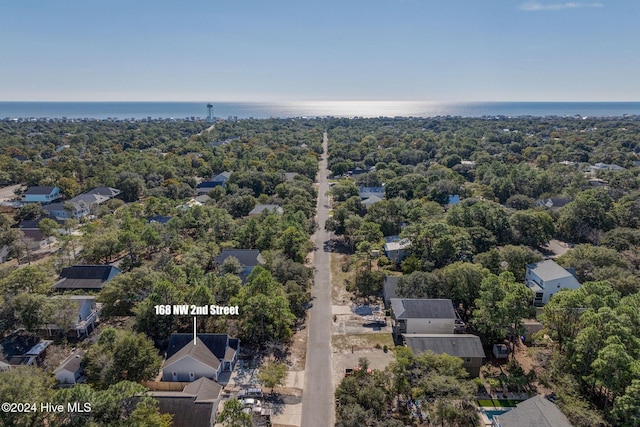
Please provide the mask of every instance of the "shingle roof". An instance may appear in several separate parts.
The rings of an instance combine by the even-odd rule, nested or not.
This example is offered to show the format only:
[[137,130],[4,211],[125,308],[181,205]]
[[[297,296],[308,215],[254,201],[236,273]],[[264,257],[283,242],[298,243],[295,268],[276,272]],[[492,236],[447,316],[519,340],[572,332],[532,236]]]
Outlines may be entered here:
[[258,215],[262,213],[263,211],[267,210],[272,211],[278,214],[282,214],[283,213],[283,209],[279,205],[273,204],[259,204],[255,206],[255,207],[250,213],[249,211],[249,215]]
[[258,265],[262,264],[262,260],[260,256],[260,251],[256,249],[223,249],[220,255],[215,258],[216,263],[220,265],[229,257],[235,257],[239,261],[242,266],[249,267],[254,267]]
[[212,176],[211,182],[226,182],[229,178],[231,176],[231,172],[225,171],[213,177]]
[[109,265],[81,265],[79,266],[65,267],[60,274],[61,279],[53,285],[53,289],[102,289],[110,276],[114,270],[119,274],[120,270],[116,267]]
[[415,355],[420,354],[426,351],[431,351],[436,354],[445,354],[458,357],[486,357],[482,344],[479,337],[471,334],[403,334],[407,346],[411,348]]
[[182,392],[176,392],[154,391],[147,393],[159,402],[159,412],[173,414],[172,425],[175,427],[187,427],[210,426],[212,418],[217,410],[219,402],[219,396],[223,386],[203,377],[187,385]]
[[[239,340],[230,338],[227,334],[197,334],[197,338],[203,343],[216,358],[220,360],[224,358],[228,343],[230,347],[236,350],[238,349]],[[167,361],[189,343],[192,347],[198,347],[197,345],[193,346],[193,335],[185,333],[176,333],[170,335],[169,344],[167,351]]]
[[[198,361],[216,370],[220,367],[220,361],[202,341],[198,336],[196,339],[195,346],[192,339],[170,357],[168,356],[163,366],[164,367],[168,366],[186,357],[189,357]],[[225,347],[226,345],[226,339],[225,341]]]
[[392,298],[390,301],[393,312],[396,319],[418,318],[433,319],[455,319],[456,317],[451,299],[408,299]]
[[196,397],[195,402],[212,402],[218,399],[223,387],[219,384],[205,377],[202,377],[197,380],[189,384],[183,389],[183,393],[193,395]]
[[559,265],[554,261],[549,259],[544,261],[528,265],[527,267],[541,279],[545,281],[555,280],[560,278],[573,277],[571,273]]
[[384,280],[383,290],[384,294],[385,300],[388,301],[392,298],[397,298],[398,276],[386,276]]
[[111,198],[115,197],[121,193],[121,190],[115,188],[103,186],[99,187],[97,187],[83,194],[95,194],[108,197]]
[[51,186],[33,186],[28,188],[28,190],[23,194],[28,195],[48,195],[52,193],[52,191],[57,187]]
[[540,395],[538,395],[518,404],[517,407],[504,414],[495,416],[494,419],[500,427],[572,427],[572,425],[564,414],[560,411],[556,405]]
[[62,370],[66,370],[70,372],[77,372],[80,368],[83,358],[85,352],[81,349],[79,349],[74,352],[61,363],[54,371],[54,374]]

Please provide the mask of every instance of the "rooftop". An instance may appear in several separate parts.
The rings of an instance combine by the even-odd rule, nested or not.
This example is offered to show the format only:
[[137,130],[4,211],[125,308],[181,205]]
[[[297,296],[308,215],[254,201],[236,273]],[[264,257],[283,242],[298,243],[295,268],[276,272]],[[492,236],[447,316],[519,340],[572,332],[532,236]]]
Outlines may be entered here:
[[573,427],[566,416],[560,411],[556,405],[540,395],[537,395],[518,404],[515,408],[504,414],[500,415],[494,416],[494,420],[499,427]]
[[437,319],[456,319],[456,315],[454,310],[452,301],[449,299],[410,299],[392,298],[390,301],[393,312],[396,319],[418,318]]
[[486,357],[479,336],[468,334],[403,334],[403,337],[408,347],[412,349],[413,353],[417,355],[427,351],[431,351],[436,354],[446,354],[458,357],[478,357],[482,358]]
[[571,273],[564,268],[559,265],[553,260],[545,260],[540,262],[532,264],[527,265],[527,268],[533,272],[537,276],[544,281],[548,281],[570,277],[574,277]]

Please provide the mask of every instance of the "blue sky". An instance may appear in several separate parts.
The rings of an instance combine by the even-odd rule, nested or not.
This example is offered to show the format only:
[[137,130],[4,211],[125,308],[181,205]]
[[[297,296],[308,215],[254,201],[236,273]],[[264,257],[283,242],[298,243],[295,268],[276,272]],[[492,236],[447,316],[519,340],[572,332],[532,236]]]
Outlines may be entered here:
[[0,100],[83,101],[155,100],[159,101],[400,100],[441,101],[640,101],[640,52],[637,47],[640,36],[640,1],[631,0],[569,1],[449,0],[230,0],[154,0],[4,0],[0,18]]

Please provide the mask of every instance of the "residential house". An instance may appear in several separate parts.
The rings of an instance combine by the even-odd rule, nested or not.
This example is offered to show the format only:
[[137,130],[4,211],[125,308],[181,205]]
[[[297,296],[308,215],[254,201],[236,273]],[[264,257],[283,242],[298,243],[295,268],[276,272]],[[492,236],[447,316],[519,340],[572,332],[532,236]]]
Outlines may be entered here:
[[404,334],[403,338],[407,347],[411,348],[414,354],[417,355],[430,351],[437,355],[444,354],[461,358],[464,366],[471,376],[478,377],[483,360],[486,356],[479,336],[468,334]]
[[63,269],[60,275],[61,278],[53,285],[53,289],[58,291],[75,290],[102,290],[109,281],[121,272],[119,268],[109,265],[78,265],[67,267]]
[[581,285],[572,273],[559,265],[554,260],[546,260],[544,261],[527,265],[525,280],[526,285],[535,292],[534,303],[535,306],[542,306],[547,303],[550,297],[555,293],[561,289],[578,289]]
[[198,184],[195,191],[199,194],[203,194],[207,193],[212,189],[218,186],[224,187],[231,175],[231,172],[226,171],[214,176],[208,181],[204,181]]
[[379,202],[383,200],[382,198],[376,195],[373,195],[361,201],[361,203],[367,210],[374,204]]
[[620,171],[625,170],[625,168],[615,164],[607,164],[603,163],[599,162],[601,163],[595,163],[595,164],[591,166],[587,166],[584,170],[586,172],[592,174],[590,175],[595,175],[596,172],[600,170],[605,171]]
[[38,337],[23,330],[21,330],[11,334],[0,343],[0,371],[7,370],[21,365],[34,366],[39,366],[42,362],[45,356],[47,347],[53,342],[49,340],[42,340]]
[[390,308],[390,300],[393,298],[398,298],[397,292],[399,276],[385,276],[383,287],[383,299],[385,308]]
[[192,334],[171,334],[166,359],[162,367],[162,381],[170,381],[191,382],[204,377],[219,382],[226,382],[227,378],[222,377],[225,372],[232,372],[238,357],[240,340],[231,338],[226,334],[197,334],[195,341]]
[[403,334],[453,334],[455,330],[455,325],[457,318],[451,299],[415,299],[391,298],[390,301],[392,312],[394,334],[398,337]]
[[274,204],[257,204],[252,211],[249,212],[248,216],[257,216],[261,215],[264,211],[268,211],[270,213],[275,213],[281,216],[284,212],[281,206]]
[[535,396],[519,403],[515,408],[501,415],[494,415],[492,421],[492,427],[572,427],[572,425],[564,414],[558,408],[555,404],[540,395]]
[[297,172],[283,172],[281,176],[281,180],[289,182],[292,181],[296,178],[295,177],[299,175]]
[[411,242],[407,239],[402,239],[397,236],[393,236],[385,238],[386,242],[383,248],[386,257],[391,261],[397,264],[401,263],[404,259],[409,254],[409,250],[411,246]]
[[550,209],[559,209],[563,207],[567,204],[571,202],[571,198],[561,197],[556,197],[554,198],[541,199],[536,201],[536,206],[540,207],[544,207]]
[[384,194],[385,190],[383,185],[379,187],[359,187],[359,197],[363,200],[365,200],[371,197],[375,196],[380,198],[380,199],[384,198]]
[[154,223],[165,224],[171,220],[173,218],[170,216],[155,215],[148,218],[147,217],[147,222],[150,223]]
[[49,212],[50,217],[59,221],[63,221],[67,219],[80,219],[90,214],[90,205],[84,201],[71,201],[54,203],[48,205],[43,209]]
[[[107,197],[107,199],[111,199],[116,197],[121,194],[121,190],[111,187],[101,186],[93,189],[83,194],[102,196],[103,197]],[[95,199],[98,200],[100,199]]]
[[[95,323],[99,321],[100,313],[102,309],[102,304],[96,302],[96,297],[87,295],[67,295],[63,296],[57,296],[51,297],[61,305],[64,300],[69,301],[74,309],[74,315],[70,318],[70,322],[66,327],[65,333],[72,333],[78,338],[88,336],[95,328]],[[53,324],[47,324],[45,327],[50,335],[61,329],[61,325]]]
[[8,245],[4,245],[0,247],[0,264],[1,264],[7,261],[9,257],[10,252],[10,248]]
[[218,408],[220,401],[220,395],[223,387],[219,384],[209,379],[203,377],[186,385],[182,391],[151,391],[146,394],[158,401],[158,408],[161,413],[166,413],[172,415],[172,427],[212,427],[215,425]]
[[44,205],[52,203],[57,200],[61,198],[62,196],[58,187],[50,186],[31,186],[23,195],[23,201],[26,203],[40,203]]
[[78,349],[65,359],[54,371],[55,379],[61,384],[76,384],[84,381],[85,378],[82,366],[83,357],[85,352],[81,349]]
[[265,262],[261,255],[259,250],[255,249],[223,249],[220,255],[215,257],[215,261],[218,266],[221,266],[227,258],[232,257],[237,259],[241,265],[242,269],[239,275],[243,282],[244,283],[249,275],[256,266],[264,264]]
[[45,236],[37,229],[21,229],[24,236],[22,240],[29,250],[38,250],[46,248],[56,241],[55,237],[51,236]]

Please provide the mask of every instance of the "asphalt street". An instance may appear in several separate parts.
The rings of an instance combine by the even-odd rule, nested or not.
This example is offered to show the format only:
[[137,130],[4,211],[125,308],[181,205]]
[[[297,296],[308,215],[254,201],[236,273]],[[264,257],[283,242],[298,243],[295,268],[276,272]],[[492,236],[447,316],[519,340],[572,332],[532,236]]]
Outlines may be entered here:
[[304,386],[302,405],[302,427],[321,427],[334,425],[334,396],[332,380],[331,351],[331,291],[330,268],[330,253],[325,250],[325,244],[330,238],[329,233],[325,231],[324,226],[330,212],[327,196],[329,188],[327,176],[327,135],[325,132],[323,140],[323,154],[319,164],[317,217],[318,229],[312,238],[316,248],[314,255],[315,279],[312,291],[313,306],[310,310]]

